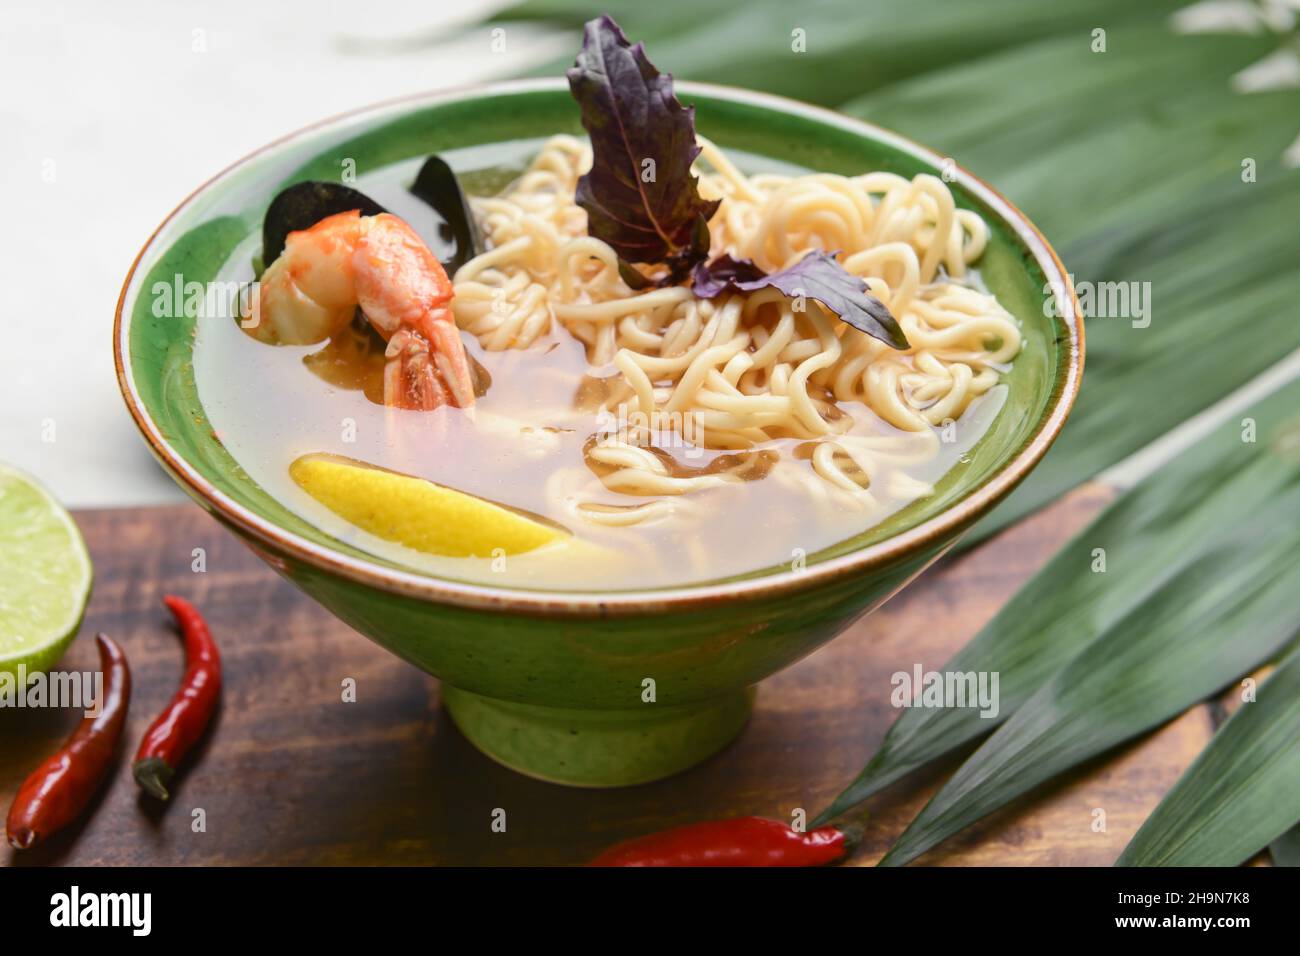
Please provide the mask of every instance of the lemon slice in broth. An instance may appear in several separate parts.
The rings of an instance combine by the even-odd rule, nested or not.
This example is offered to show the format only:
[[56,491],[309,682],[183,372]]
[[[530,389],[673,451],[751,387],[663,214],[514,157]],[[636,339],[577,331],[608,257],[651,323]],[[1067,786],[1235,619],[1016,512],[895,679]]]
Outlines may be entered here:
[[301,489],[341,518],[370,534],[428,554],[451,557],[486,557],[520,555],[571,537],[565,529],[542,519],[424,479],[335,455],[311,454],[297,458],[290,466],[290,476]]

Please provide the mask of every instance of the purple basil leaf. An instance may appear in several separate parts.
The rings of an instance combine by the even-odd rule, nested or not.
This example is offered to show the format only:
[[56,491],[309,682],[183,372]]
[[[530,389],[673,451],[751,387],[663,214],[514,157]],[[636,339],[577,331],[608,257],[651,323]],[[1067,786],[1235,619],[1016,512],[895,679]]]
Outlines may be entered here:
[[753,292],[770,285],[793,299],[801,296],[819,301],[848,324],[896,349],[907,349],[909,343],[894,317],[882,302],[867,292],[865,280],[849,273],[832,255],[815,249],[794,265],[767,276],[750,259],[733,259],[728,253],[709,263],[696,264],[693,274],[693,289],[696,297],[713,298],[730,288],[745,292]]
[[698,263],[693,272],[693,290],[697,297],[710,299],[719,295],[729,287],[741,283],[749,283],[765,278],[766,274],[749,259],[735,259],[729,254],[724,254],[708,264]]
[[579,180],[575,201],[588,213],[588,233],[610,245],[625,261],[643,263],[669,262],[671,273],[683,278],[694,264],[707,256],[707,228],[702,251],[698,223],[711,217],[720,203],[701,200],[691,166],[701,148],[696,144],[693,107],[684,107],[674,95],[671,74],[661,74],[646,58],[642,44],[631,45],[613,19],[604,15],[585,24],[583,47],[567,76],[593,147],[593,169]]

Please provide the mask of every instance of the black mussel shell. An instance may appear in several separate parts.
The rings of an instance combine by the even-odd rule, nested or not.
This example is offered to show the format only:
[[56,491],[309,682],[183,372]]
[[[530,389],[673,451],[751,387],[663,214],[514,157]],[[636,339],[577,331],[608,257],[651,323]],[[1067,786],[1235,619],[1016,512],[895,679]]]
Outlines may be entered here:
[[[323,181],[305,181],[287,187],[272,200],[264,217],[261,262],[267,267],[282,253],[289,233],[309,228],[332,215],[357,209],[364,217],[388,211],[362,192],[343,184]],[[462,265],[482,250],[482,241],[467,199],[450,167],[440,156],[432,155],[425,161],[409,191],[434,209],[440,218],[439,229],[444,243],[454,243],[455,252],[442,262],[448,273],[453,274]],[[411,222],[418,232],[423,223]]]
[[288,233],[306,229],[332,215],[357,209],[364,217],[386,212],[384,208],[359,191],[342,184],[318,181],[306,181],[287,187],[272,200],[264,217],[262,263],[268,267],[283,251]]
[[445,222],[441,227],[444,239],[455,242],[455,253],[442,263],[449,274],[454,274],[459,267],[482,251],[482,243],[476,222],[466,197],[449,165],[440,156],[432,155],[425,161],[409,191],[432,207]]

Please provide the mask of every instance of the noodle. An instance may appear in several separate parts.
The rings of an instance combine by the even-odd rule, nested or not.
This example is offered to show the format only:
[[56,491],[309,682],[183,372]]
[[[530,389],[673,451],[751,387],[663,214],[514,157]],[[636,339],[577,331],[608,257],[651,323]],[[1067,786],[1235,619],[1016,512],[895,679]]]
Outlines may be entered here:
[[[956,208],[949,188],[933,175],[904,178],[884,171],[849,177],[827,174],[745,176],[718,147],[701,138],[700,195],[725,200],[710,224],[712,254],[748,258],[768,273],[793,265],[812,249],[840,250],[845,269],[859,276],[896,317],[911,346],[901,352],[848,325],[813,300],[791,300],[773,288],[703,300],[683,285],[637,292],[624,283],[614,249],[587,234],[586,213],[573,201],[578,178],[591,164],[590,146],[575,137],[550,138],[525,173],[501,196],[473,200],[490,247],[455,274],[455,320],[489,351],[527,348],[558,327],[585,344],[591,375],[605,386],[596,412],[638,412],[639,423],[587,443],[586,466],[607,491],[653,499],[621,507],[572,496],[572,511],[589,522],[614,526],[661,519],[675,511],[665,500],[768,473],[828,507],[874,510],[879,498],[927,494],[928,485],[899,471],[889,474],[887,487],[872,487],[883,466],[924,462],[938,454],[938,427],[958,419],[974,399],[988,392],[1020,348],[1019,326],[994,298],[968,282],[968,268],[984,252],[989,232],[978,214]],[[682,469],[661,448],[665,434],[697,447],[733,452],[725,468]],[[755,469],[753,456],[776,439],[802,439],[807,454]],[[864,432],[849,406],[862,406],[899,433]]]

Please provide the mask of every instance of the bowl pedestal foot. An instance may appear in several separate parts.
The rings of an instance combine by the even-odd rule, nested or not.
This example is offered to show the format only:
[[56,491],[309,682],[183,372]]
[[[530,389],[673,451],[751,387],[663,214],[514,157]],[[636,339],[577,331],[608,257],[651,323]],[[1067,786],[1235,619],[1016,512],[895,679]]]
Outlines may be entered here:
[[489,698],[443,684],[441,697],[455,724],[470,742],[492,759],[520,773],[550,782],[579,787],[616,787],[650,782],[683,771],[717,752],[739,733],[751,713],[754,689],[742,689],[726,695],[684,705],[648,703],[634,710],[592,710],[544,707]]

